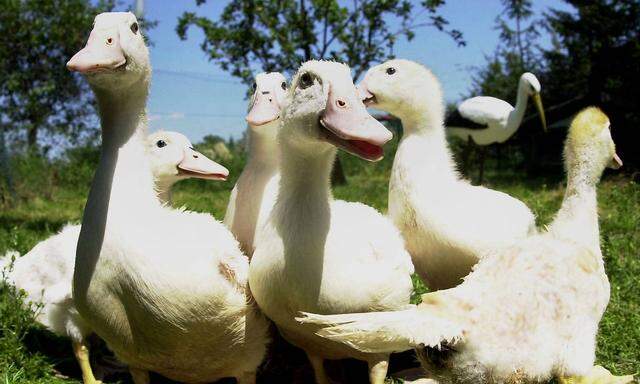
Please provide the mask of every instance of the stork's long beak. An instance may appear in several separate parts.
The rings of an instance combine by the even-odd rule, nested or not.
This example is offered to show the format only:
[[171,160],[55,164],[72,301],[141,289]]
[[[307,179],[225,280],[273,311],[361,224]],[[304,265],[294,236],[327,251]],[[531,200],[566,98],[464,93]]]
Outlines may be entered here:
[[541,98],[539,93],[534,93],[533,96],[534,103],[539,114],[542,124],[544,131],[547,132],[547,125],[546,118]]
[[179,175],[184,176],[212,180],[224,180],[228,177],[229,171],[223,166],[211,160],[207,157],[191,148],[185,148],[183,160],[177,165]]

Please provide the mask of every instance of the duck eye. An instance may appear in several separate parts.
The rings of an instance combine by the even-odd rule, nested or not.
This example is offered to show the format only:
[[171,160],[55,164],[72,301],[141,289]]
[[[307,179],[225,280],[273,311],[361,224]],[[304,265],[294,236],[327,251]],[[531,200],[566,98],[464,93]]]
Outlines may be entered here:
[[159,148],[162,148],[166,146],[168,144],[163,140],[159,140],[156,142],[156,146]]
[[389,75],[392,75],[396,73],[396,69],[394,67],[390,67],[386,69],[386,73]]
[[138,30],[139,30],[139,26],[137,22],[134,22],[130,27],[131,31],[135,34],[137,34]]
[[255,82],[253,82],[252,86],[252,90],[255,91],[256,91],[257,87],[257,83]]
[[284,90],[286,90],[287,86],[286,82],[284,80],[281,84],[281,88]]
[[308,72],[303,74],[300,77],[299,85],[301,89],[305,89],[309,87],[313,84],[313,79],[311,75]]

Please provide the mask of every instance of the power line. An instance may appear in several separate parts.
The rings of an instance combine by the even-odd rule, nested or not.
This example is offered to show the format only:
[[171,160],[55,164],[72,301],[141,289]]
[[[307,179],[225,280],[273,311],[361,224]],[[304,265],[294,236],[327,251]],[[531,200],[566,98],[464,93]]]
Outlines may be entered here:
[[208,74],[199,72],[187,71],[181,71],[161,69],[154,69],[153,72],[157,74],[165,75],[182,77],[196,80],[207,81],[218,83],[241,84],[241,82],[234,80],[230,80],[226,78],[218,77]]
[[192,113],[186,112],[187,113],[181,112],[156,112],[152,111],[149,116],[157,116],[174,118],[175,119],[187,117],[195,117],[218,118],[244,118],[244,116],[238,115],[229,114],[213,113],[204,113],[196,112]]

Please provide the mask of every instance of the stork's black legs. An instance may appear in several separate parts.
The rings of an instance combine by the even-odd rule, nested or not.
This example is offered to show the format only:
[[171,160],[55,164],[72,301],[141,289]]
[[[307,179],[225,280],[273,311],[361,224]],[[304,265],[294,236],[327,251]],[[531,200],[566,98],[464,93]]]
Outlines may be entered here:
[[482,185],[483,181],[484,171],[485,157],[487,149],[487,146],[482,146],[480,149],[480,153],[479,164],[480,168],[479,171],[478,179],[476,184],[478,185]]
[[472,149],[474,143],[472,138],[469,135],[468,138],[467,143],[463,151],[462,156],[462,174],[467,175],[468,168],[469,164],[469,160]]

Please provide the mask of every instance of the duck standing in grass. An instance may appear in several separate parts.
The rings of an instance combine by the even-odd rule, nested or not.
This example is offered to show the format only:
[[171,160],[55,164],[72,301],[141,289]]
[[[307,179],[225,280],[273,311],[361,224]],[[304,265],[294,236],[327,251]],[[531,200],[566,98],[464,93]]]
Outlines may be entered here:
[[148,50],[132,13],[105,13],[97,16],[86,46],[67,63],[69,69],[84,74],[96,96],[102,131],[102,150],[85,209],[77,249],[73,282],[73,299],[79,313],[95,333],[103,339],[118,358],[128,364],[135,384],[149,384],[149,371],[157,372],[173,380],[188,383],[212,382],[225,377],[235,377],[240,384],[255,384],[257,368],[265,355],[269,323],[250,302],[247,283],[248,259],[240,250],[237,241],[224,225],[208,215],[163,206],[157,199],[151,167],[144,148],[147,124],[146,107],[151,75]]
[[300,67],[291,84],[282,111],[282,125],[279,134],[281,176],[276,204],[256,242],[257,246],[250,264],[249,282],[256,301],[265,314],[274,321],[283,337],[306,352],[313,367],[317,384],[329,383],[323,365],[324,359],[355,358],[369,363],[369,379],[372,384],[382,384],[386,377],[389,353],[363,353],[342,344],[315,336],[316,327],[303,326],[294,320],[301,310],[327,314],[399,309],[409,304],[412,289],[411,276],[413,268],[398,231],[389,220],[371,207],[358,203],[333,200],[330,184],[330,174],[337,147],[370,161],[380,160],[383,155],[382,147],[392,136],[388,130],[368,114],[358,95],[352,80],[349,67],[340,63],[324,61],[308,61]]
[[224,222],[239,241],[244,252],[250,257],[255,249],[254,240],[256,231],[263,226],[272,209],[276,199],[279,180],[279,163],[278,146],[276,138],[280,125],[281,108],[287,88],[287,82],[283,75],[277,72],[258,74],[255,79],[254,92],[250,104],[249,112],[246,118],[248,125],[248,140],[249,150],[247,163],[232,190],[225,217]]
[[369,69],[359,87],[367,105],[386,111],[401,119],[404,132],[395,155],[389,185],[388,213],[403,235],[417,272],[432,290],[450,288],[459,284],[484,252],[522,238],[536,231],[534,215],[524,203],[508,194],[482,187],[473,186],[459,176],[446,140],[444,125],[444,105],[440,85],[436,77],[424,66],[408,60],[392,60]]
[[420,360],[430,377],[440,383],[545,383],[554,376],[567,383],[630,383],[632,376],[614,377],[601,367],[594,367],[597,327],[609,301],[610,288],[600,248],[596,186],[606,166],[617,168],[622,164],[615,152],[608,119],[599,109],[591,107],[582,111],[573,121],[565,145],[565,162],[568,182],[562,206],[546,232],[523,239],[512,245],[497,249],[484,257],[460,286],[424,295],[421,304],[401,311],[327,316],[309,314],[300,321],[325,326],[317,334],[368,353],[386,353],[416,348]]
[[[26,292],[28,302],[41,304],[36,313],[35,320],[57,335],[68,337],[72,340],[74,353],[82,372],[84,384],[99,383],[95,378],[89,362],[89,349],[85,339],[93,332],[78,313],[72,298],[72,284],[76,247],[80,231],[80,225],[66,225],[59,233],[39,243],[29,252],[21,257],[17,256],[7,276],[7,281]],[[146,141],[147,155],[150,161],[160,201],[165,204],[170,204],[171,187],[178,181],[192,177],[208,179],[223,180],[229,172],[225,168],[194,150],[189,140],[182,134],[175,132],[160,131],[150,134]],[[3,264],[10,264],[13,259],[6,256],[0,262],[0,271]]]

